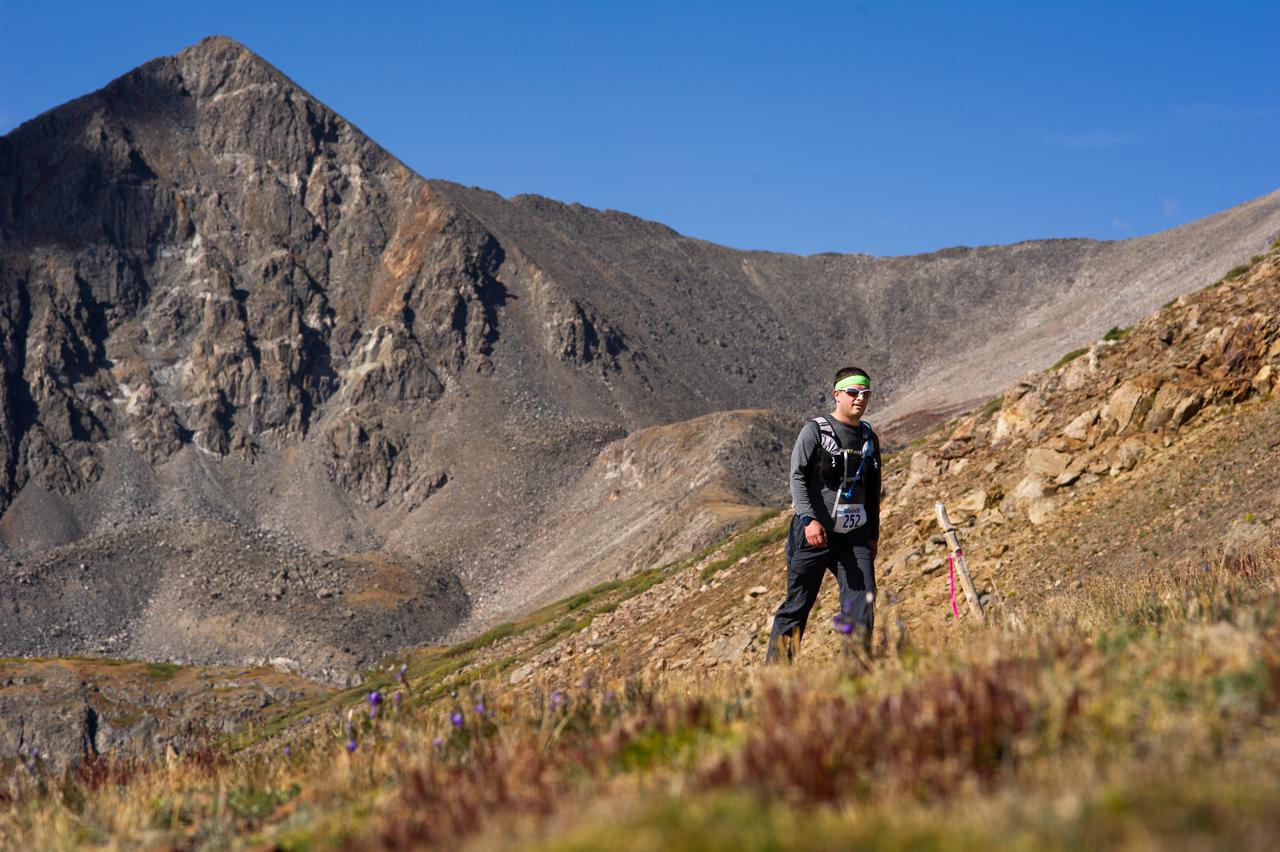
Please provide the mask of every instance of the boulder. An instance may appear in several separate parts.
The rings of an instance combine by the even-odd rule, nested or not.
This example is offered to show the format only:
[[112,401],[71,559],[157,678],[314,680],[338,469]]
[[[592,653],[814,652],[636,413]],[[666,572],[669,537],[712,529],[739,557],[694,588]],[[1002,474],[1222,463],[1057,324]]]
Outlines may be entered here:
[[985,489],[975,489],[967,494],[959,501],[955,504],[954,508],[961,512],[975,514],[979,513],[988,506],[989,498],[989,492]]
[[1109,471],[1111,475],[1117,475],[1122,472],[1130,470],[1136,467],[1146,450],[1146,445],[1140,440],[1136,438],[1131,438],[1121,442],[1112,453]]
[[1011,402],[1010,394],[1006,394],[1005,405],[997,415],[991,437],[991,443],[993,444],[1030,430],[1044,405],[1044,401],[1040,392],[1032,391]]
[[1073,440],[1082,441],[1087,441],[1090,429],[1098,420],[1100,411],[1096,408],[1090,408],[1073,419],[1062,431],[1062,435]]
[[1159,390],[1155,396],[1144,424],[1144,430],[1154,433],[1169,424],[1174,412],[1179,404],[1190,395],[1184,388],[1174,383],[1166,383]]
[[1198,413],[1203,403],[1203,396],[1199,391],[1179,401],[1175,407],[1168,423],[1173,427],[1177,428],[1183,425]]
[[1032,500],[1027,507],[1027,515],[1031,523],[1035,525],[1041,525],[1057,512],[1059,501],[1052,497],[1042,497]]
[[1053,490],[1040,475],[1033,473],[1028,473],[1009,493],[1005,499],[1017,502],[1026,502],[1040,497]]
[[1103,408],[1100,417],[1104,425],[1113,427],[1115,434],[1123,433],[1134,421],[1143,417],[1150,406],[1153,394],[1133,381],[1125,381],[1114,391]]
[[1050,449],[1039,447],[1028,451],[1024,460],[1024,465],[1027,470],[1051,478],[1056,477],[1064,472],[1068,467],[1071,461],[1070,455]]
[[899,496],[908,494],[915,490],[921,484],[932,481],[936,474],[937,469],[936,464],[925,452],[915,452],[911,457],[906,481],[899,492]]
[[1074,359],[1063,369],[1062,378],[1062,386],[1067,390],[1077,390],[1085,386],[1092,378],[1097,369],[1097,358],[1096,351],[1092,346],[1086,353]]
[[1032,501],[1053,493],[1055,486],[1036,473],[1029,473],[1016,484],[1007,494],[1000,504],[1000,509],[1003,514],[1009,517],[1014,517]]
[[737,662],[751,645],[754,639],[754,631],[745,630],[733,634],[715,643],[710,650],[713,658],[720,662],[729,663]]
[[1006,518],[1001,512],[994,508],[988,508],[979,514],[976,520],[979,526],[992,525],[1000,525],[1005,523]]
[[1254,376],[1251,382],[1252,386],[1257,393],[1264,395],[1270,391],[1273,383],[1273,368],[1269,363],[1261,367]]
[[1181,332],[1183,336],[1189,335],[1194,332],[1199,328],[1199,305],[1193,305],[1187,312],[1182,323]]
[[881,576],[890,576],[905,569],[913,557],[919,558],[921,554],[911,546],[899,550],[876,567]]
[[1088,458],[1084,463],[1085,470],[1089,474],[1102,474],[1107,472],[1110,468],[1110,462],[1106,453],[1101,452]]
[[1099,340],[1089,346],[1085,353],[1071,361],[1061,372],[1061,386],[1067,390],[1078,390],[1098,381],[1098,370],[1101,358],[1112,348],[1116,345],[1116,341],[1104,340]]
[[1066,487],[1072,485],[1086,473],[1088,466],[1084,459],[1077,459],[1060,474],[1054,480],[1054,484],[1059,487]]
[[970,440],[974,437],[977,421],[977,416],[970,415],[959,419],[951,433],[950,440],[955,441]]

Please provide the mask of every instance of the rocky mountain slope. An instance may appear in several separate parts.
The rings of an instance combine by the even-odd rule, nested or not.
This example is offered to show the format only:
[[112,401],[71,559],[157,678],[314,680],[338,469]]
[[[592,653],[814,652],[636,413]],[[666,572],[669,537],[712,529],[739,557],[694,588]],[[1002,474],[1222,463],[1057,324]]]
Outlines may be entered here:
[[[1025,376],[989,404],[943,423],[886,462],[883,550],[878,571],[880,600],[872,667],[896,648],[947,641],[962,646],[975,619],[959,596],[960,620],[952,617],[945,552],[933,513],[933,501],[944,500],[961,529],[971,570],[993,622],[1016,626],[1029,613],[1074,612],[1073,603],[1096,588],[1123,585],[1132,574],[1203,560],[1216,565],[1228,554],[1280,533],[1280,374],[1280,250],[1279,244],[1245,271],[1173,302],[1119,335],[1065,355],[1057,367]],[[653,542],[653,559],[629,580],[603,584],[454,647],[408,650],[413,696],[426,705],[457,703],[457,694],[494,695],[514,704],[558,691],[623,692],[636,684],[737,682],[760,669],[773,611],[783,595],[786,573],[781,541],[789,513],[784,510],[754,520],[748,530],[679,563],[661,563],[662,542]],[[641,432],[600,456],[615,484],[609,498],[630,516],[682,495],[635,461],[642,440],[659,456],[722,430],[663,428]],[[836,596],[829,582],[811,619],[801,661],[817,670],[849,655],[846,641],[832,626]],[[311,739],[363,691],[354,690],[329,701],[276,710],[291,739]],[[84,702],[77,694],[69,705],[51,688],[36,703],[57,720]],[[722,483],[709,482],[666,517],[688,516],[690,507],[715,501]],[[57,742],[65,724],[48,730],[30,726],[27,741]],[[377,672],[371,686],[411,689]],[[180,682],[221,677],[192,668]],[[743,411],[730,420],[747,423],[763,415]]]
[[154,757],[171,750],[183,753],[219,746],[222,737],[255,722],[262,723],[308,699],[324,695],[324,688],[309,680],[269,669],[183,668],[174,665],[103,659],[63,659],[59,660],[0,660],[0,765],[10,771],[18,762],[59,767],[100,759],[105,762]]
[[138,68],[100,91],[46,113],[0,139],[0,573],[6,618],[0,628],[0,653],[94,653],[230,663],[286,656],[309,675],[339,680],[389,650],[463,632],[650,561],[675,558],[786,498],[776,466],[799,420],[817,404],[832,362],[856,359],[878,375],[887,416],[951,411],[1069,348],[1196,286],[1214,271],[1249,257],[1280,230],[1280,193],[1154,237],[1116,243],[1058,240],[900,258],[780,255],[724,249],[621,214],[425,181],[243,46],[218,37]]
[[[1279,240],[1273,249],[1229,278],[1171,303],[1119,336],[1070,353],[1053,369],[1026,375],[989,405],[947,421],[886,461],[876,645],[880,652],[907,637],[959,631],[974,620],[958,587],[959,624],[951,613],[946,551],[932,506],[942,500],[963,536],[968,563],[986,607],[998,620],[1010,612],[1053,611],[1090,584],[1107,584],[1119,573],[1166,567],[1190,560],[1220,561],[1224,545],[1230,551],[1280,533],[1280,270]],[[774,610],[785,593],[784,531],[790,511],[783,511],[721,547],[658,573],[629,598],[597,609],[565,636],[554,621],[496,640],[468,666],[452,671],[442,683],[459,687],[487,677],[506,691],[565,689],[580,683],[621,685],[627,678],[751,671],[761,666]],[[829,581],[811,618],[803,658],[818,664],[846,653],[844,637],[831,627],[838,601]]]

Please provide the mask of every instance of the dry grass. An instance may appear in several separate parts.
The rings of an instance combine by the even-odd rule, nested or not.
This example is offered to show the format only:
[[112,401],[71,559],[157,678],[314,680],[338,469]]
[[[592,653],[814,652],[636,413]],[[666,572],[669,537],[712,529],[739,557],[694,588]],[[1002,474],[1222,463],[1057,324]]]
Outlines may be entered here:
[[494,682],[479,680],[446,694],[432,681],[398,684],[401,700],[387,696],[372,720],[365,702],[295,732],[286,757],[283,737],[239,753],[211,750],[163,760],[92,764],[60,778],[35,765],[16,767],[1,792],[0,835],[10,848],[69,848],[81,845],[199,848],[267,844],[282,848],[486,846],[545,842],[566,848],[822,848],[856,842],[875,848],[990,847],[1049,848],[1104,844],[1145,848],[1210,845],[1262,848],[1280,835],[1280,715],[1280,543],[1273,539],[1234,555],[1195,560],[1121,580],[1099,580],[1047,607],[1008,610],[992,626],[886,642],[870,662],[850,648],[841,658],[761,672],[748,681],[728,679],[586,684],[516,700]]

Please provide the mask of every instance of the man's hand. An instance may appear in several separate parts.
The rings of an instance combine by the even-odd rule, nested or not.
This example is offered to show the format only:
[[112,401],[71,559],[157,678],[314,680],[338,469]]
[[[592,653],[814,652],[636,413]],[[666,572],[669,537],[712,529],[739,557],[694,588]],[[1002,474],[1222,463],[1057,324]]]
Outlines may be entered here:
[[824,528],[820,522],[816,520],[811,520],[804,529],[805,537],[809,545],[813,547],[825,547],[827,544],[827,536]]

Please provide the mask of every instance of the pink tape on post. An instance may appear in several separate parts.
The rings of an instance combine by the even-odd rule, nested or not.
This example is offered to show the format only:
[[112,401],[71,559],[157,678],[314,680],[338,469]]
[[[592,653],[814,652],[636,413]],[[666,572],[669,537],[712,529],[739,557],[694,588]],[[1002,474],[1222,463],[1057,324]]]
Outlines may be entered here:
[[959,619],[960,615],[956,604],[955,585],[955,578],[954,561],[956,557],[962,555],[962,551],[958,550],[953,554],[948,555],[949,578],[950,602],[955,618]]

